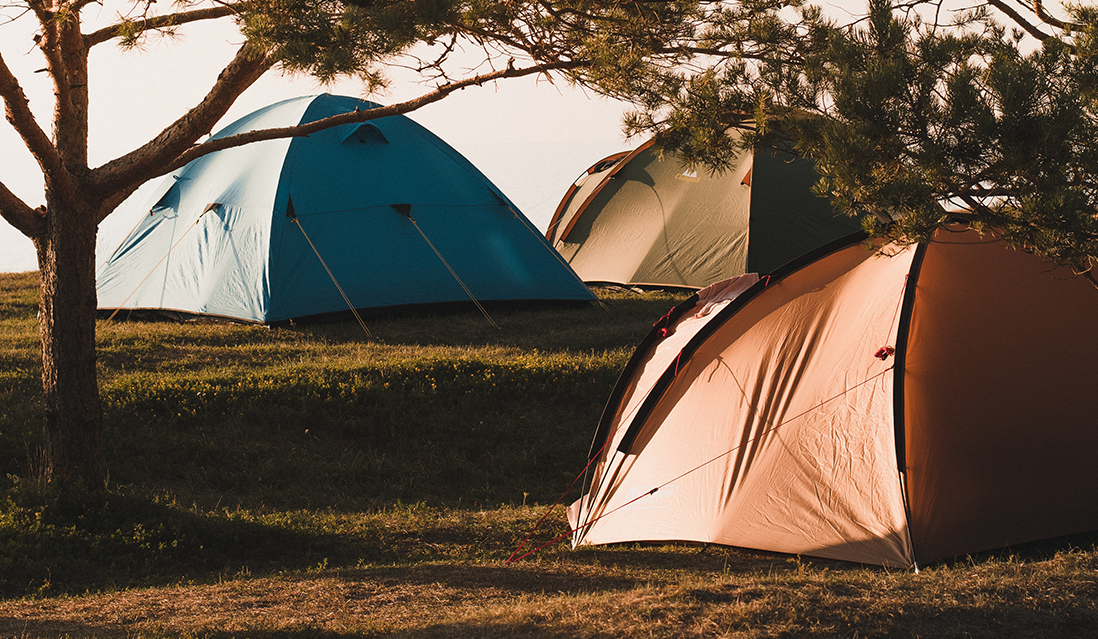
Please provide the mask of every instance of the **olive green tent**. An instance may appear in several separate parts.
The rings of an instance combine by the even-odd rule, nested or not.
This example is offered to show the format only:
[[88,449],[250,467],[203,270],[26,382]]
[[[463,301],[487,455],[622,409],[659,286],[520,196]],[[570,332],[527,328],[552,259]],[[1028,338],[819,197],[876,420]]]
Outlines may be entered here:
[[704,168],[690,169],[673,155],[659,153],[650,141],[633,151],[611,156],[595,164],[572,185],[555,212],[545,236],[585,282],[698,288],[747,272],[767,273],[804,253],[860,229],[858,220],[836,215],[827,200],[814,196],[810,190],[819,178],[811,162],[771,147],[757,146],[753,152],[743,152],[729,171],[711,175]]

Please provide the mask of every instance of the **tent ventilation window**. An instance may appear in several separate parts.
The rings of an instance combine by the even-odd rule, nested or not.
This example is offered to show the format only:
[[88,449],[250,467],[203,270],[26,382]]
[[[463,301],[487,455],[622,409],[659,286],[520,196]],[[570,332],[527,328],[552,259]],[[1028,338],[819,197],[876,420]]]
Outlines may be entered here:
[[341,144],[354,142],[363,143],[389,144],[388,140],[377,126],[369,123],[361,123],[354,128],[341,140]]

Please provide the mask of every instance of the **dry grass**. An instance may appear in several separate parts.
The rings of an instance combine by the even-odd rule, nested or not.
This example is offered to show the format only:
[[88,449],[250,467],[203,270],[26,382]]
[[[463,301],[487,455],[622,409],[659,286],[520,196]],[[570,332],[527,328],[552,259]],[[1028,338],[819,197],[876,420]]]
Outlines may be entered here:
[[974,565],[938,566],[916,574],[718,549],[656,547],[553,553],[535,561],[508,566],[496,561],[425,562],[256,577],[240,575],[213,583],[0,603],[0,635],[19,637],[149,637],[172,636],[223,637],[721,637],[1090,637],[1098,626],[1096,561],[1091,553],[1062,552],[1044,560],[986,559]]

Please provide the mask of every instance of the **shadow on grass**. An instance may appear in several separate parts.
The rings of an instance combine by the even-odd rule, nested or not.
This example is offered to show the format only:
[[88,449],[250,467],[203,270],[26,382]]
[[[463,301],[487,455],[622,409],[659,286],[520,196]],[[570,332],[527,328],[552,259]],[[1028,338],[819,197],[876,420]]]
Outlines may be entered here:
[[14,489],[0,505],[0,596],[11,597],[58,595],[216,579],[223,576],[309,568],[331,555],[338,542],[330,536],[314,536],[289,529],[223,516],[207,516],[137,498],[114,495],[96,498],[27,496]]
[[[579,352],[632,346],[643,337],[653,321],[691,294],[684,291],[654,291],[643,294],[627,292],[603,293],[601,304],[519,304],[489,305],[488,310],[500,327],[494,327],[478,312],[472,309],[416,309],[414,313],[391,310],[366,317],[366,324],[382,343],[395,345],[474,346],[507,346],[526,349]],[[333,343],[354,343],[363,341],[363,332],[357,324],[349,321],[331,321],[334,317],[296,324],[292,330]],[[622,335],[631,336],[623,344]]]
[[553,500],[574,475],[585,454],[603,406],[634,344],[680,296],[622,294],[608,301],[610,312],[597,307],[500,310],[498,331],[475,312],[372,317],[369,325],[382,342],[369,344],[356,322],[317,322],[276,329],[205,325],[118,325],[101,331],[99,356],[106,425],[103,443],[113,483],[154,494],[168,492],[187,504],[294,509],[325,507],[351,512],[399,502],[471,507]]
[[[741,604],[683,604],[685,608],[655,622],[644,618],[644,613],[659,611],[635,610],[639,621],[647,621],[643,637],[713,636],[718,637],[843,637],[905,639],[932,636],[938,639],[1002,639],[1050,639],[1094,636],[1095,620],[1093,612],[1082,610],[1056,612],[1027,610],[1011,606],[995,607],[978,612],[954,606],[905,606],[874,622],[849,623],[849,617],[866,617],[875,614],[875,605],[868,603],[852,603],[813,611],[786,611],[767,614],[743,613]],[[591,639],[629,636],[629,629],[603,611],[591,610],[589,620],[540,619],[535,616],[504,621],[489,620],[435,624],[409,630],[386,633],[382,636],[402,639],[423,638],[483,638]],[[264,639],[268,635],[248,634],[255,639]],[[710,632],[702,631],[699,626],[711,628]],[[274,637],[307,635],[269,635]]]
[[307,627],[294,629],[262,630],[249,630],[245,632],[204,632],[194,633],[188,632],[181,635],[177,633],[135,633],[124,625],[97,623],[85,623],[70,621],[53,621],[23,620],[0,617],[0,628],[11,628],[15,639],[48,638],[70,639],[86,637],[123,637],[127,639],[149,639],[163,637],[185,637],[189,639],[345,639],[361,637],[382,636],[374,633],[325,631]]
[[[717,546],[637,544],[564,550],[564,541],[508,566],[503,563],[543,513],[542,507],[510,508],[489,511],[437,508],[423,505],[399,506],[372,513],[309,511],[260,513],[243,511],[202,512],[135,496],[47,497],[16,487],[0,501],[0,597],[42,596],[214,580],[242,575],[262,576],[324,567],[349,571],[363,565],[397,565],[457,562],[458,568],[423,568],[432,571],[431,579],[476,580],[463,565],[475,561],[483,583],[522,585],[513,578],[529,573],[537,575],[530,583],[531,592],[550,590],[568,591],[575,572],[592,569],[603,575],[644,575],[648,581],[659,582],[662,575],[688,573],[717,577],[765,572],[772,576],[811,572],[841,575],[863,572],[867,568],[851,563]],[[1092,551],[1098,543],[1098,533],[1087,533],[992,551],[934,565],[947,569],[1006,561],[1036,564],[1071,550]],[[563,535],[567,529],[561,516],[548,519],[523,549],[528,551]],[[391,569],[411,580],[419,572],[402,566]],[[558,567],[569,575],[557,583],[547,565]],[[580,579],[574,588],[596,587]],[[608,581],[597,588],[616,588]],[[871,568],[879,572],[908,572]],[[499,562],[498,570],[485,564]]]

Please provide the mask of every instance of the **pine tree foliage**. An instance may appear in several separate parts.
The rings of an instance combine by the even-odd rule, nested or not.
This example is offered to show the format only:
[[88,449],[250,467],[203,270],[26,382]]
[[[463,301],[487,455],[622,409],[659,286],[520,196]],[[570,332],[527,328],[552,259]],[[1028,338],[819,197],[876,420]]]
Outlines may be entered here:
[[1043,21],[1056,26],[1046,34],[1002,3],[952,10],[939,3],[894,4],[886,0],[871,0],[863,17],[841,25],[811,7],[761,5],[755,14],[744,8],[725,12],[711,26],[707,65],[700,72],[664,74],[629,123],[634,131],[659,131],[662,144],[691,160],[720,170],[738,151],[725,133],[729,127],[749,127],[758,135],[790,139],[802,153],[815,159],[823,175],[818,189],[847,214],[861,216],[871,232],[905,242],[924,240],[933,230],[957,219],[995,228],[1017,246],[1071,266],[1088,277],[1098,255],[1098,130],[1095,56],[1098,13],[1091,7],[1069,7],[1067,22],[1050,17],[1037,2]]

